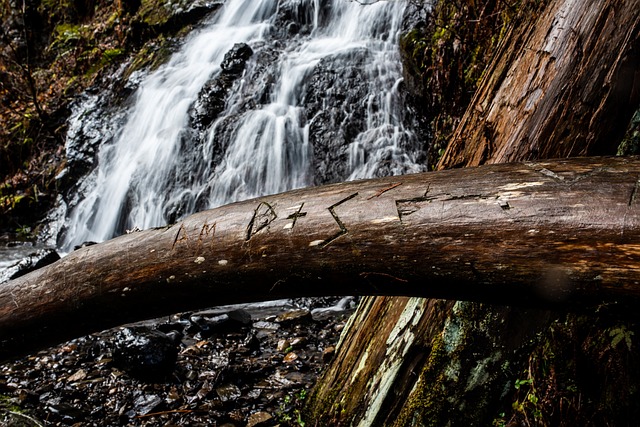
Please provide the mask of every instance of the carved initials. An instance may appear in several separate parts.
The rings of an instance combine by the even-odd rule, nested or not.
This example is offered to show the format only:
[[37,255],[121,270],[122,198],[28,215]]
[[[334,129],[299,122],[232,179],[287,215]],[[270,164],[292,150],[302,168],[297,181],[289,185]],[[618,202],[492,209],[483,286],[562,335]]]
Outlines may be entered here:
[[216,225],[215,221],[214,223],[210,225],[205,221],[205,222],[201,229],[198,239],[198,247],[202,246],[204,239],[210,235],[211,235],[211,245],[213,245],[216,229]]
[[277,214],[272,206],[266,202],[261,202],[255,210],[253,215],[247,227],[246,239],[244,240],[248,241],[256,234],[268,226],[277,218]]
[[340,229],[337,233],[321,242],[319,245],[322,249],[338,238],[343,235],[348,233],[348,231],[344,224],[340,219],[335,210],[336,207],[352,199],[358,195],[358,193],[355,193],[336,203],[328,208],[331,214],[338,225]]
[[188,235],[185,229],[184,224],[181,224],[177,232],[172,246],[172,250],[174,249],[177,243],[181,242],[186,241],[188,246],[189,239]]
[[423,196],[418,197],[410,199],[401,199],[395,201],[399,219],[401,222],[404,216],[408,216],[420,209],[421,208],[417,205],[422,202],[429,202],[433,199],[427,196],[431,186],[428,186]]
[[291,219],[292,223],[285,226],[286,229],[290,229],[294,228],[298,218],[306,217],[307,213],[308,212],[302,212],[302,209],[304,205],[304,203],[302,203],[299,207],[297,211],[287,217],[287,219]]

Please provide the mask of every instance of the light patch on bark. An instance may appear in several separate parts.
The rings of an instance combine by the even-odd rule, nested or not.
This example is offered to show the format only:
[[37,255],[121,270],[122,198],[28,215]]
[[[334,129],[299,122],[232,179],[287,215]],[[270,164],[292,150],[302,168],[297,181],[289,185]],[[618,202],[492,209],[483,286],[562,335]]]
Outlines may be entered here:
[[[498,188],[498,191],[505,192],[517,190],[532,187],[541,186],[545,184],[544,182],[540,181],[533,181],[531,182],[523,182],[517,183],[519,182],[511,183],[507,184]],[[521,193],[517,193],[509,195],[512,197],[516,197],[521,195]],[[506,196],[506,194],[501,194],[501,196]]]
[[397,221],[400,219],[396,216],[388,216],[381,218],[372,220],[371,223],[374,224],[380,224]]
[[376,418],[384,401],[393,385],[403,363],[403,359],[415,340],[415,334],[411,331],[419,322],[427,306],[428,300],[420,298],[411,298],[407,303],[387,341],[387,345],[386,356],[382,365],[370,381],[368,388],[372,392],[365,403],[367,410],[364,416],[358,425],[359,427],[363,427],[372,425]]
[[[442,332],[443,336],[444,347],[447,353],[451,353],[462,343],[463,337],[459,321],[460,319],[455,315],[451,316],[447,319]],[[453,308],[453,313],[458,314],[462,308],[461,302],[457,302]]]
[[471,369],[465,390],[467,392],[471,391],[477,387],[483,385],[488,381],[490,377],[489,368],[494,366],[496,362],[500,361],[502,357],[502,353],[499,350],[488,357],[478,361],[475,367]]
[[457,382],[459,379],[460,372],[461,368],[461,364],[459,360],[457,359],[453,359],[450,365],[447,366],[445,370],[445,375],[447,379],[453,382]]
[[358,375],[366,366],[367,360],[368,360],[369,352],[367,348],[360,359],[360,360],[358,365],[352,376],[352,379],[355,379]]

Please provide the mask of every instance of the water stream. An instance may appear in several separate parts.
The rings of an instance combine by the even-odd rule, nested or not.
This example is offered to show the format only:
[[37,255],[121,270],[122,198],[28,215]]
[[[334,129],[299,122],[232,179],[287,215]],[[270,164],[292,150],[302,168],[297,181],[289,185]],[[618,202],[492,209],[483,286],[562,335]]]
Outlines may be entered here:
[[[85,241],[103,241],[135,227],[142,229],[167,224],[193,212],[234,201],[322,183],[424,170],[416,159],[421,148],[405,121],[400,90],[401,66],[397,48],[405,2],[388,0],[365,6],[348,0],[228,0],[210,21],[186,40],[183,47],[162,67],[142,79],[129,106],[111,126],[94,133],[113,136],[99,146],[94,170],[84,177],[78,198],[69,204],[59,244],[64,252]],[[250,54],[234,74],[221,66],[240,42],[248,46]],[[71,120],[69,140],[87,132],[78,132],[78,126],[92,126],[82,121],[87,115],[80,104]],[[213,96],[221,97],[223,106],[203,120],[198,111]]]

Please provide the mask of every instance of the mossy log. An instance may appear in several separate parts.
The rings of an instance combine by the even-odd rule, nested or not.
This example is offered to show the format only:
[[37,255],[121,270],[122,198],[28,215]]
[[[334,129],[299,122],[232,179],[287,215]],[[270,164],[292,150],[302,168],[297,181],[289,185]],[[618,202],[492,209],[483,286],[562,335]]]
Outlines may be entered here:
[[29,347],[38,346],[123,323],[205,306],[288,297],[327,295],[395,295],[448,298],[510,304],[579,306],[623,300],[636,305],[640,299],[640,159],[597,158],[494,166],[362,181],[294,191],[234,204],[199,213],[171,226],[128,234],[101,244],[81,248],[51,265],[0,286],[0,355],[7,357]]

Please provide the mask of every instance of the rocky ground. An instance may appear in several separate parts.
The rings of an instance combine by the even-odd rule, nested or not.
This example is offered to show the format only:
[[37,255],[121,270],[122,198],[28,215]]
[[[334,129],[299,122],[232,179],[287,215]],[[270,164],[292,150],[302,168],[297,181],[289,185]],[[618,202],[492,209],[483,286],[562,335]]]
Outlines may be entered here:
[[5,426],[226,426],[305,426],[299,410],[323,366],[330,360],[341,331],[356,302],[350,297],[345,299],[331,298],[282,301],[252,305],[221,307],[193,313],[184,313],[86,336],[0,366],[0,425]]

